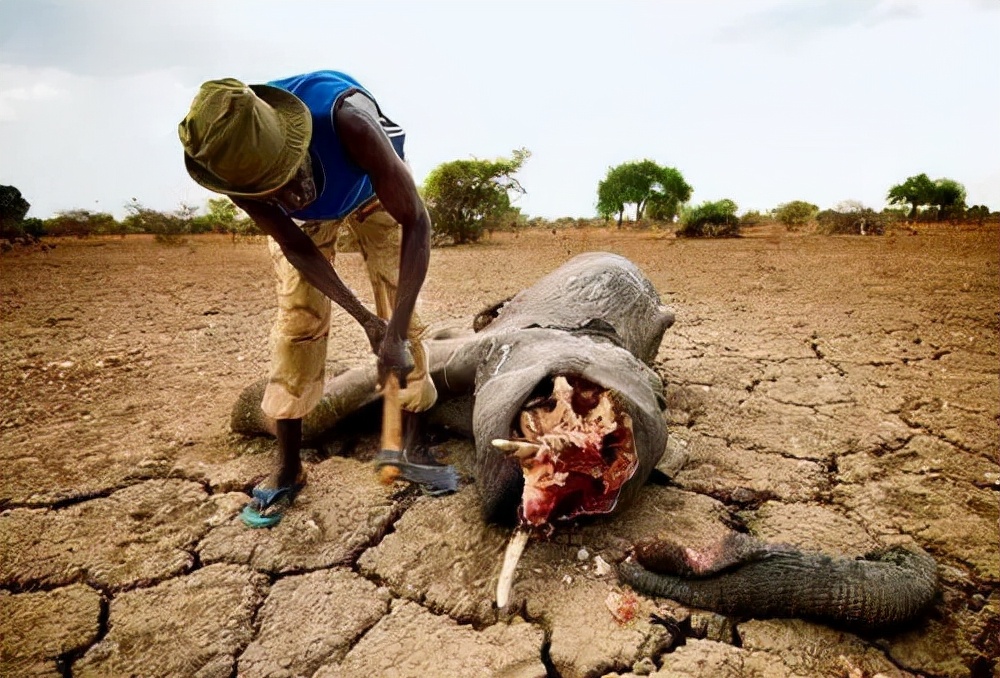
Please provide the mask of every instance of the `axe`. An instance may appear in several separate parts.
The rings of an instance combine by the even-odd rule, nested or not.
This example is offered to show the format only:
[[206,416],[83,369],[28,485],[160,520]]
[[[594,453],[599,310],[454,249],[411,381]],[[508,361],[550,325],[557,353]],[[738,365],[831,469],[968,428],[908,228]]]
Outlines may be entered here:
[[434,496],[454,492],[458,486],[458,474],[451,465],[423,464],[411,462],[403,443],[403,412],[399,397],[400,386],[398,378],[393,372],[387,376],[382,392],[383,400],[383,412],[381,436],[381,449],[375,459],[376,468],[379,479],[383,484],[388,484],[399,478],[418,484],[425,493]]

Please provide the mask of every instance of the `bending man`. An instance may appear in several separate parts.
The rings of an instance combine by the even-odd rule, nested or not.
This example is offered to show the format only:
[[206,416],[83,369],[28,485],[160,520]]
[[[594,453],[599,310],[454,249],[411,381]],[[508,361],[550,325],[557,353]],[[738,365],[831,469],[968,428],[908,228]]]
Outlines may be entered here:
[[[337,71],[318,71],[250,87],[233,78],[204,82],[179,130],[189,174],[203,187],[230,196],[267,235],[278,281],[278,316],[272,332],[273,352],[270,378],[261,404],[265,414],[275,419],[279,457],[271,477],[253,489],[253,498],[241,515],[251,527],[269,527],[277,523],[305,481],[300,458],[302,418],[316,405],[323,393],[327,338],[330,327],[330,299],[360,323],[378,360],[380,385],[392,373],[400,380],[402,406],[412,412],[427,410],[436,401],[436,390],[426,371],[426,354],[418,337],[423,329],[414,309],[429,261],[430,220],[403,155],[404,131],[384,116],[374,98],[353,78]],[[374,292],[377,316],[364,307],[339,277],[333,266],[338,229],[344,224],[355,232]]]

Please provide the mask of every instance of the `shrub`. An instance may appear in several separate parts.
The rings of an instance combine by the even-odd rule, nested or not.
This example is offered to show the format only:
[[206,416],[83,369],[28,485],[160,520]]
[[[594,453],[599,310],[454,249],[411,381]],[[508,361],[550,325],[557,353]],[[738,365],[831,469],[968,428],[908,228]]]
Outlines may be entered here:
[[83,209],[75,209],[61,212],[43,222],[42,226],[46,234],[52,236],[74,236],[81,238],[97,235],[114,233],[119,225],[110,213],[100,212],[93,212]]
[[819,226],[818,232],[829,235],[839,234],[858,235],[880,235],[884,234],[886,227],[891,221],[889,215],[877,213],[856,200],[841,201],[834,209],[821,211],[816,217]]
[[688,237],[734,237],[739,235],[740,221],[736,214],[738,208],[736,203],[728,199],[724,199],[715,202],[707,201],[697,206],[684,209],[682,216],[682,226],[677,232],[677,236]]
[[862,210],[849,212],[833,210],[824,210],[816,216],[820,232],[829,235],[883,235],[889,218],[868,208]]
[[180,244],[186,241],[185,236],[191,232],[191,225],[197,208],[183,204],[175,213],[165,213],[150,209],[134,199],[125,206],[128,216],[122,221],[128,232],[137,233],[153,233],[156,241],[165,244]]
[[966,221],[973,222],[981,226],[989,218],[990,214],[989,208],[984,205],[975,205],[966,209],[965,218]]
[[815,217],[819,211],[818,206],[812,204],[801,200],[797,200],[779,205],[775,212],[775,216],[776,220],[785,225],[788,230],[794,230],[805,225]]
[[21,227],[26,235],[37,240],[46,234],[43,219],[33,217],[22,220]]

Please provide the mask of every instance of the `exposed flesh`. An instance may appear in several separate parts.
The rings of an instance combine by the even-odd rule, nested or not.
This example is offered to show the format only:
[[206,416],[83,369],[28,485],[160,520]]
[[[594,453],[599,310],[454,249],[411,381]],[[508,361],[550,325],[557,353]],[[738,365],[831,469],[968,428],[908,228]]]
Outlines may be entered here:
[[614,509],[622,486],[635,473],[638,464],[632,437],[631,418],[618,406],[613,392],[580,378],[559,375],[553,378],[551,395],[527,402],[521,412],[511,440],[493,440],[495,447],[517,458],[525,480],[519,517],[521,523],[533,527],[547,525],[556,520],[589,514],[607,513]]
[[523,407],[511,440],[497,439],[490,442],[498,449],[517,459],[525,479],[519,515],[520,526],[514,532],[506,550],[496,592],[497,606],[502,609],[508,603],[517,564],[526,546],[531,528],[551,526],[551,521],[587,514],[606,513],[614,509],[622,486],[636,471],[638,463],[633,441],[631,419],[615,402],[614,393],[581,379],[555,376],[551,395],[529,401]]

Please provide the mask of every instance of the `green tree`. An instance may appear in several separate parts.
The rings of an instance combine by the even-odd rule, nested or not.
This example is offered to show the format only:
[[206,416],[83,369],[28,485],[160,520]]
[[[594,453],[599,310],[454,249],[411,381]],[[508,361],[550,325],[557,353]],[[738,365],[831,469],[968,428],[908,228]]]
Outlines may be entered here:
[[915,219],[917,212],[920,207],[934,204],[935,183],[924,173],[907,178],[903,183],[892,186],[888,191],[886,200],[891,205],[910,205],[908,216],[909,221]]
[[682,227],[677,231],[677,235],[687,237],[734,237],[739,234],[740,220],[736,215],[738,208],[737,204],[728,198],[713,202],[707,201],[699,205],[684,210],[682,216]]
[[892,186],[888,191],[886,200],[891,205],[909,205],[908,221],[916,220],[920,208],[935,207],[932,218],[962,219],[966,204],[966,189],[960,182],[947,178],[931,179],[924,173],[907,178],[903,183]]
[[24,218],[30,208],[30,204],[24,199],[21,193],[16,187],[7,185],[0,185],[0,237],[12,240],[24,234],[23,224]]
[[932,204],[938,208],[939,218],[955,221],[961,220],[964,216],[966,204],[966,188],[960,183],[946,177],[935,180]]
[[215,232],[226,233],[230,234],[234,243],[242,236],[263,235],[263,233],[247,214],[233,203],[231,199],[226,196],[209,199],[207,203],[207,214],[202,217],[196,217],[194,221],[204,220],[211,225],[209,229]]
[[662,167],[651,160],[647,159],[639,161],[630,161],[614,167],[609,167],[606,177],[597,185],[597,213],[606,219],[617,214],[618,226],[621,227],[626,206],[636,205],[636,219],[641,220],[648,207],[653,218],[671,221],[679,213],[681,205],[690,199],[692,189],[677,169],[670,167]]
[[511,196],[523,195],[525,191],[514,175],[519,171],[531,154],[526,148],[513,150],[511,158],[457,160],[444,163],[432,170],[425,180],[422,191],[436,234],[448,237],[456,244],[479,241],[485,229],[496,229],[511,221]]
[[797,200],[779,205],[775,212],[775,219],[786,226],[790,230],[800,227],[806,224],[816,216],[819,210],[818,206],[801,200]]

